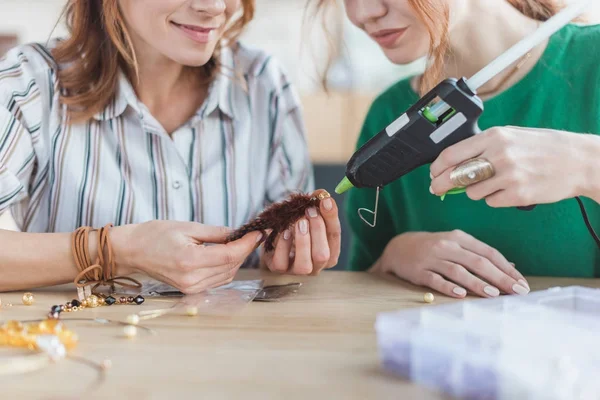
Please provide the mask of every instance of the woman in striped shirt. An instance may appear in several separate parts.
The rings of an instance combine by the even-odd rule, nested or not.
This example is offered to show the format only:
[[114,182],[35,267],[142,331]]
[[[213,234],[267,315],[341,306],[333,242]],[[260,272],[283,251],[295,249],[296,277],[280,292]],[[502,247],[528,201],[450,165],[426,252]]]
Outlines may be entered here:
[[[257,264],[253,256],[261,233],[249,234],[235,243],[223,244],[230,227],[239,226],[257,215],[267,204],[284,199],[292,191],[314,191],[312,174],[298,97],[278,63],[263,52],[240,45],[237,39],[253,15],[255,0],[70,0],[66,9],[70,37],[46,46],[31,44],[12,49],[0,62],[0,213],[10,209],[22,232],[0,231],[0,292],[73,281],[78,272],[71,249],[72,232],[82,226],[100,227],[113,222],[110,236],[119,276],[140,272],[177,287],[187,294],[228,283],[242,264]],[[273,257],[261,255],[261,262],[274,271],[308,275],[336,265],[340,249],[338,209],[333,199],[328,199],[280,237]],[[89,234],[92,260],[97,253],[95,232]]]

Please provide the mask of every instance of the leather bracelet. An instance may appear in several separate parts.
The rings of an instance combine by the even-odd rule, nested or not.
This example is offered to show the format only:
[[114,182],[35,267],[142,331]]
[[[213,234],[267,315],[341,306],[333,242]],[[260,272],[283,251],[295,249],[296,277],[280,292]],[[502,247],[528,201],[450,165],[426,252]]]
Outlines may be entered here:
[[[141,288],[142,284],[138,281],[132,278],[121,276],[115,277],[115,263],[113,251],[109,235],[110,230],[114,225],[110,223],[98,230],[87,227],[80,227],[73,233],[72,240],[72,250],[74,259],[77,267],[80,272],[74,279],[74,283],[78,289],[79,296],[86,298],[88,297],[84,291],[79,290],[81,288],[89,288],[89,286],[94,285],[91,291],[93,291],[100,286],[108,286],[114,291],[115,284],[125,287],[132,288]],[[97,256],[95,261],[92,265],[91,257],[89,253],[89,233],[98,231],[97,252]],[[129,281],[129,284],[123,281]]]

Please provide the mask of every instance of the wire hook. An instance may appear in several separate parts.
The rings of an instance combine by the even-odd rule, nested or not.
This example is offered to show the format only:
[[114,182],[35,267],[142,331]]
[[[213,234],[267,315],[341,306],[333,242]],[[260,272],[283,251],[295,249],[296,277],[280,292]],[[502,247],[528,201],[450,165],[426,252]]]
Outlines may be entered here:
[[[376,192],[375,208],[374,211],[365,208],[361,208],[358,210],[358,214],[362,221],[364,222],[372,228],[375,228],[377,222],[378,206],[379,201],[380,187],[377,187]],[[367,213],[373,216],[373,221],[372,223],[367,220],[365,216],[363,216],[363,212]]]

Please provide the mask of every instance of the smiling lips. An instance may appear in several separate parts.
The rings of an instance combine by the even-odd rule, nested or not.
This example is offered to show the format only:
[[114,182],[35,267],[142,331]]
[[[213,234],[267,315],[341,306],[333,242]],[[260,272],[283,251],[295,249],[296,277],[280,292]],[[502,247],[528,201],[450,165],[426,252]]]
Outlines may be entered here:
[[406,27],[401,29],[390,29],[378,31],[370,34],[370,35],[381,47],[388,48],[392,48],[396,45],[398,40],[403,36],[407,29]]
[[207,43],[211,41],[213,35],[212,33],[218,29],[213,27],[202,27],[193,25],[179,24],[173,22],[172,24],[179,30],[189,38],[199,43]]

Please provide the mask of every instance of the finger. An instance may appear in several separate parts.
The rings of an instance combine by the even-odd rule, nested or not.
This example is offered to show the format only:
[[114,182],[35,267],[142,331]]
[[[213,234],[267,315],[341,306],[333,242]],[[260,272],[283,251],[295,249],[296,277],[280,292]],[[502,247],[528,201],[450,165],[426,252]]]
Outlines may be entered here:
[[324,268],[331,268],[337,265],[341,249],[341,225],[339,217],[339,211],[336,203],[333,198],[326,198],[321,202],[320,207],[321,214],[324,220],[326,229],[327,240],[330,252],[330,257],[326,267]]
[[423,283],[428,287],[441,293],[451,297],[458,298],[464,298],[467,293],[466,289],[456,284],[445,279],[437,273],[429,271],[425,271],[423,279]]
[[246,235],[242,238],[236,241],[225,244],[217,244],[213,246],[205,247],[197,246],[198,250],[196,254],[200,266],[233,265],[246,259],[256,248],[258,244],[263,238],[263,234],[260,232],[253,232]]
[[312,273],[313,269],[310,234],[309,229],[309,224],[306,218],[303,218],[295,224],[295,257],[292,269],[292,274],[303,275],[308,275]]
[[233,230],[227,227],[219,226],[214,226],[193,222],[180,222],[183,228],[189,236],[203,243],[224,243],[227,238],[233,231]]
[[480,278],[474,275],[463,266],[457,263],[450,261],[445,261],[435,265],[432,269],[434,271],[463,288],[481,297],[488,298],[496,297],[500,295],[500,291],[496,287],[491,285]]
[[487,144],[487,136],[482,133],[459,142],[443,150],[434,162],[430,165],[430,172],[434,179],[447,170],[453,168],[470,159],[478,157],[485,151]]
[[233,280],[241,265],[237,266],[223,266],[212,268],[209,274],[200,277],[196,284],[182,290],[183,293],[188,294],[195,294],[213,288],[225,285],[229,283]]
[[326,229],[324,220],[319,214],[317,208],[309,208],[306,213],[308,217],[311,244],[311,248],[313,268],[313,273],[317,273],[327,266],[330,256],[330,251],[327,239]]
[[292,246],[292,235],[289,229],[283,232],[280,236],[271,260],[271,265],[268,265],[269,269],[274,272],[282,273],[287,271],[289,267],[290,261],[290,253]]
[[501,270],[488,259],[480,255],[458,246],[447,253],[447,260],[462,266],[471,273],[479,277],[483,280],[490,283],[482,287],[476,286],[478,294],[484,293],[491,297],[495,297],[499,295],[501,291],[508,294],[524,294],[529,291],[518,284],[516,280]]
[[457,240],[461,247],[487,259],[502,272],[509,276],[518,283],[523,286],[530,288],[525,278],[515,267],[515,265],[507,260],[502,253],[485,243],[463,232],[456,232],[457,236]]

